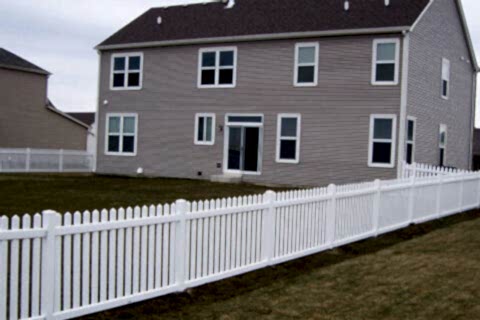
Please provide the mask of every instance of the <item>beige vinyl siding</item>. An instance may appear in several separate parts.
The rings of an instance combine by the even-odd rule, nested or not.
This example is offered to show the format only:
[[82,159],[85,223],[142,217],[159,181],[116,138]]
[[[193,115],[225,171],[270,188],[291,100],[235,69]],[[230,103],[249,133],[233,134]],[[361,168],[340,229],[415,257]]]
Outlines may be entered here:
[[[98,159],[98,171],[102,173],[134,175],[138,167],[143,167],[147,175],[172,177],[197,178],[197,171],[203,172],[203,179],[215,174],[222,174],[222,168],[217,168],[217,163],[223,164],[224,148],[224,134],[219,127],[224,125],[225,113],[264,113],[264,126],[262,175],[256,176],[244,176],[245,181],[266,184],[297,185],[325,185],[332,182],[341,183],[395,177],[396,169],[368,168],[368,143],[370,114],[377,113],[398,115],[400,103],[400,86],[371,86],[372,42],[377,37],[367,36],[307,39],[319,43],[319,60],[318,85],[314,87],[293,87],[295,44],[306,40],[290,40],[227,44],[221,46],[238,46],[237,76],[236,87],[228,89],[197,89],[198,50],[205,46],[191,46],[152,48],[144,50],[144,74],[143,89],[138,91],[109,91],[111,52],[102,53],[101,66]],[[138,112],[138,152],[135,158],[105,156],[105,114],[112,112]],[[277,117],[278,113],[300,113],[302,117],[301,131],[300,164],[283,164],[275,162]],[[194,146],[194,125],[196,112],[216,113],[215,146]],[[103,100],[108,100],[108,105],[103,105]]]
[[86,150],[87,129],[46,108],[47,100],[47,76],[39,74],[13,70],[0,68],[0,148],[27,148],[60,149]]
[[[446,0],[435,0],[428,11],[420,21],[411,35],[410,51],[408,104],[408,115],[417,117],[417,128],[415,158],[417,162],[438,165],[439,157],[438,139],[440,123],[446,124],[448,133],[447,140],[446,165],[465,169],[469,168],[472,121],[471,113],[472,105],[472,93],[473,67],[469,53],[460,18],[457,10],[456,1]],[[448,100],[442,99],[442,58],[450,60],[450,87]]]

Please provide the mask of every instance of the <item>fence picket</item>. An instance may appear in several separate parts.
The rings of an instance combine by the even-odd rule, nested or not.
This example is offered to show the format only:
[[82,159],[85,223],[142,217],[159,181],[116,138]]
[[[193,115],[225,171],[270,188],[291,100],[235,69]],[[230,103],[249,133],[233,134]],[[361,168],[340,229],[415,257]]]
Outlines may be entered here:
[[[30,246],[30,239],[22,239],[22,248],[21,269],[22,267],[21,276],[21,308],[20,317],[25,318],[29,317],[30,297],[30,253],[31,255]],[[31,219],[30,215],[25,214],[22,219],[22,229],[25,230],[31,229]]]
[[[41,240],[42,239],[38,238],[33,239],[32,252],[32,269],[31,302],[31,313],[32,317],[38,317],[40,314],[40,295],[41,297],[40,288],[40,281],[41,259]],[[34,229],[42,229],[42,218],[40,214],[35,214],[34,216],[33,223]],[[0,271],[0,275],[2,274]],[[0,297],[2,296],[0,293]]]
[[[81,260],[80,256],[81,250],[81,234],[75,234],[73,237],[73,280],[72,289],[73,295],[73,308],[78,308],[80,305],[80,295],[81,289],[80,291],[81,264]],[[82,223],[81,219],[81,215],[79,212],[75,212],[73,217],[74,223],[73,223],[76,227]]]
[[[11,320],[15,320],[18,319],[18,297],[19,275],[19,240],[12,240],[10,250],[10,291],[9,295],[10,299],[9,314]],[[15,215],[11,220],[11,230],[14,231],[19,229],[20,225],[20,221],[19,217]]]
[[[90,304],[90,290],[91,286],[90,281],[90,269],[91,265],[90,260],[90,233],[84,233],[82,241],[83,241],[82,246],[82,299],[82,305],[86,305]],[[89,211],[85,211],[83,214],[83,224],[90,224],[91,215]]]
[[[92,257],[91,258],[91,303],[94,304],[98,302],[99,296],[98,290],[99,284],[98,282],[99,278],[99,233],[100,232],[96,231],[92,233],[91,238],[92,243],[91,244]],[[100,214],[98,210],[94,210],[92,213],[92,224],[99,224]]]
[[[8,240],[0,240],[0,319],[7,319],[7,282],[8,268],[7,264],[8,258]],[[0,234],[4,230],[8,230],[8,219],[5,215],[0,218]]]

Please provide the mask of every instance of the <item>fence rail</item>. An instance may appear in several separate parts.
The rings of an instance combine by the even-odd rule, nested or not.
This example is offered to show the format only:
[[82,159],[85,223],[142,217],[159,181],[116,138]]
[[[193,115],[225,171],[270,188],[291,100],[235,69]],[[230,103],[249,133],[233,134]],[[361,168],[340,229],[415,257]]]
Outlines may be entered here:
[[0,149],[0,173],[17,173],[40,172],[52,173],[59,172],[92,172],[94,164],[94,155],[84,151],[69,150],[37,149]]
[[305,256],[405,227],[412,223],[419,223],[475,208],[480,205],[480,173],[458,172],[445,175],[422,177],[414,175],[407,179],[382,181],[297,191],[275,193],[271,191],[261,195],[194,202],[179,200],[172,204],[105,210],[61,215],[52,211],[46,211],[41,214],[0,218],[0,318],[65,319],[89,314],[168,294]]

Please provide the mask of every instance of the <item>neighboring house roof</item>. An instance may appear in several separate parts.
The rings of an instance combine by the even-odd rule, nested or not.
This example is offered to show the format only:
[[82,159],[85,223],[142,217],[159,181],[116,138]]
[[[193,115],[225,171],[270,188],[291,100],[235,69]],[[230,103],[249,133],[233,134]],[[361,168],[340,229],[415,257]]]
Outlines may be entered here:
[[0,68],[14,69],[17,70],[36,73],[48,75],[50,74],[49,72],[24,59],[13,53],[2,48],[0,48]]
[[[232,9],[226,9],[225,3],[219,2],[151,9],[107,39],[98,46],[99,50],[106,46],[122,45],[136,43],[150,43],[191,39],[247,36],[313,32],[339,30],[391,29],[396,28],[400,31],[411,27],[429,4],[429,0],[391,0],[389,6],[385,6],[385,0],[360,0],[350,1],[350,10],[345,10],[344,1],[338,0],[237,0]],[[161,24],[157,22],[161,16]]]
[[46,106],[47,109],[67,119],[68,120],[73,122],[89,130],[90,126],[83,122],[73,117],[68,114],[63,112],[56,108],[50,100],[48,100],[48,102]]
[[72,117],[90,126],[95,122],[95,112],[68,112],[67,114]]

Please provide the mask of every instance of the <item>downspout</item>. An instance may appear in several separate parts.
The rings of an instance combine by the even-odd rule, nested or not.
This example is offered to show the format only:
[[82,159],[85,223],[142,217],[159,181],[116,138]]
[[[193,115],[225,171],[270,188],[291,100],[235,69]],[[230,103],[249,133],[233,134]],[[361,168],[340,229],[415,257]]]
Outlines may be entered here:
[[101,76],[101,58],[102,54],[101,51],[97,50],[98,58],[98,77],[97,82],[98,80],[97,87],[97,103],[95,115],[95,148],[94,159],[93,172],[96,173],[97,171],[98,153],[98,149],[99,129],[98,131],[99,123],[100,101]]
[[477,88],[477,71],[473,71],[472,88],[472,102],[471,115],[470,120],[471,118],[470,130],[471,128],[470,137],[470,144],[469,153],[468,168],[469,170],[473,170],[473,144],[475,125],[476,120]]
[[401,88],[400,111],[398,149],[397,174],[397,178],[402,177],[403,162],[405,158],[405,135],[407,114],[408,92],[408,82],[409,60],[409,56],[410,34],[407,30],[403,32],[404,38],[403,37],[402,56],[402,71]]

